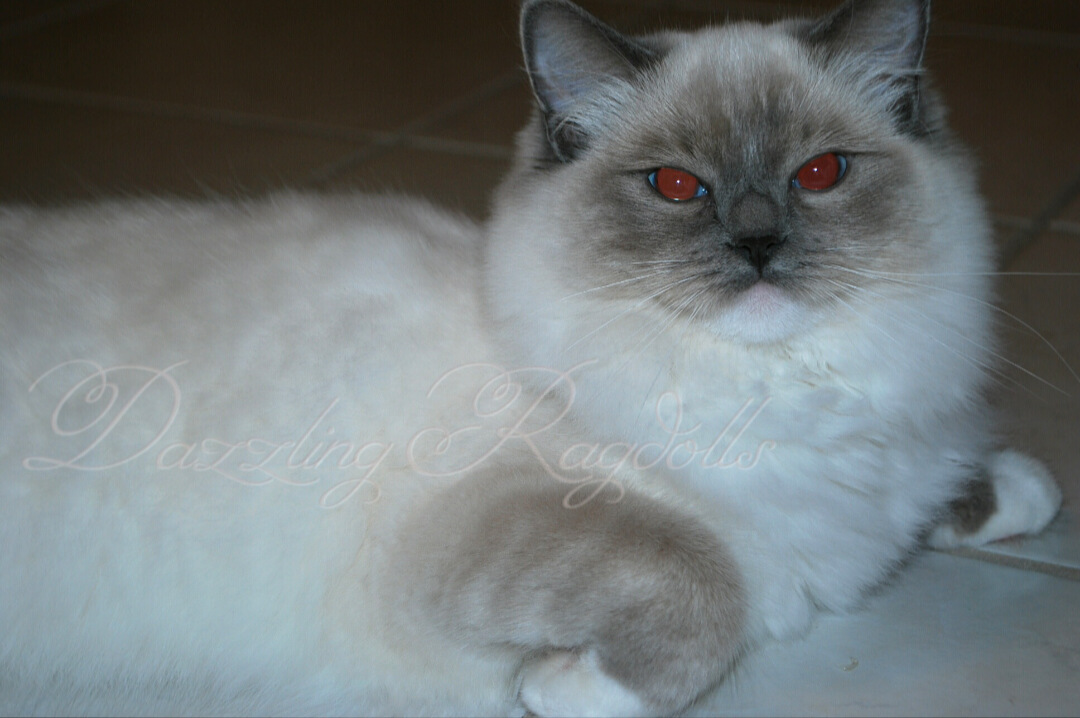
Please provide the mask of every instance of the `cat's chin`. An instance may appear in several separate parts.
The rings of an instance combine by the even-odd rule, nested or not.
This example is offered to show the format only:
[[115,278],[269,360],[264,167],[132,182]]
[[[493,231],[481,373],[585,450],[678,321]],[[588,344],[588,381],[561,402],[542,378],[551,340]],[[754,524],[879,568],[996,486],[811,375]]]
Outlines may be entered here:
[[711,329],[724,339],[749,344],[766,344],[782,341],[791,337],[808,327],[812,320],[810,309],[791,297],[789,293],[767,282],[760,281],[735,297],[710,322]]

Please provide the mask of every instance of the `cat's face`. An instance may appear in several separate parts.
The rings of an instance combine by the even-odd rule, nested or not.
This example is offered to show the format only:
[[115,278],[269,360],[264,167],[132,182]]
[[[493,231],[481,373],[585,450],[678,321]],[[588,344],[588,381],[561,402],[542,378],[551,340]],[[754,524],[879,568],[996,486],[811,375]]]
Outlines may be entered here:
[[878,0],[877,17],[864,8],[864,24],[837,28],[835,17],[818,23],[744,24],[630,41],[588,19],[576,24],[573,10],[549,1],[542,12],[563,17],[525,20],[525,42],[542,111],[531,169],[558,206],[559,235],[573,238],[561,246],[561,270],[575,279],[571,290],[631,303],[652,305],[709,326],[722,336],[752,343],[783,340],[880,283],[872,274],[927,272],[942,257],[932,233],[923,231],[941,154],[953,152],[943,138],[926,91],[914,79],[926,30],[922,3]]

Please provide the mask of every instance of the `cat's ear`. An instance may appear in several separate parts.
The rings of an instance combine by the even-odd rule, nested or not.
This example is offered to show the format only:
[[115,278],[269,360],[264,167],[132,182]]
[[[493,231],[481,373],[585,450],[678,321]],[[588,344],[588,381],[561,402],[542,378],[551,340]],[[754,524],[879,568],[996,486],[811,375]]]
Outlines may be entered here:
[[655,60],[654,53],[643,45],[619,33],[567,0],[528,0],[521,10],[521,35],[527,71],[544,120],[548,141],[556,157],[562,161],[569,161],[588,145],[589,137],[606,111],[612,110],[612,90],[620,84],[629,81],[643,68]]
[[923,57],[929,30],[930,0],[850,0],[811,26],[806,33],[808,41],[823,48],[828,56],[852,63],[869,86],[871,94],[888,104],[902,130],[920,132],[920,79]]

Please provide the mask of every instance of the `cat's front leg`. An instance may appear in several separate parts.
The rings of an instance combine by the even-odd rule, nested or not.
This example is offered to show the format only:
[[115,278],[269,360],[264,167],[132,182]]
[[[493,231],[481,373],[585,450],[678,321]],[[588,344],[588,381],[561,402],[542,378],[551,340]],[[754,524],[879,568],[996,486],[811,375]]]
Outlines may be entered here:
[[563,507],[565,488],[546,477],[536,480],[502,477],[465,482],[431,502],[417,522],[409,546],[423,555],[422,599],[444,632],[471,646],[516,646],[525,657],[520,674],[520,698],[525,708],[538,715],[655,715],[676,713],[721,679],[743,647],[746,608],[742,582],[731,557],[719,540],[691,515],[630,492],[612,504],[600,498],[573,509]]
[[1062,501],[1061,490],[1047,469],[1041,462],[1013,450],[1004,450],[991,455],[985,464],[965,487],[963,494],[950,504],[948,515],[929,535],[928,544],[938,548],[952,548],[960,546],[977,546],[1013,536],[1036,533],[1045,528],[1058,512]]

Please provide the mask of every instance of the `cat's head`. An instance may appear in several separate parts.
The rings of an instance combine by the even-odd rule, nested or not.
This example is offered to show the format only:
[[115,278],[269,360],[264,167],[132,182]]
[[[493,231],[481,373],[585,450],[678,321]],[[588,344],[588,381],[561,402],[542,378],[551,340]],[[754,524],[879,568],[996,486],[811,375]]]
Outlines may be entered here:
[[[747,345],[784,342],[877,297],[913,291],[889,277],[987,269],[990,253],[970,167],[950,138],[921,66],[929,23],[929,0],[852,0],[823,18],[771,24],[737,23],[691,33],[669,32],[637,38],[625,37],[565,0],[532,0],[523,7],[521,31],[527,69],[538,104],[533,122],[520,136],[516,167],[497,198],[490,259],[492,303],[507,323],[535,321],[534,339],[566,343],[595,323],[598,335],[639,315],[653,315],[653,322],[701,327],[724,340]],[[526,304],[514,303],[513,293],[531,294]]]

